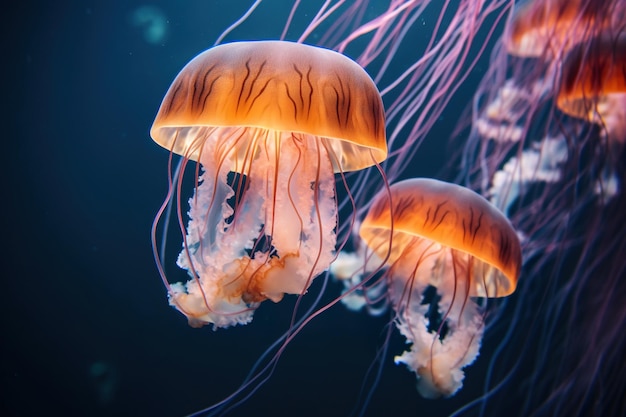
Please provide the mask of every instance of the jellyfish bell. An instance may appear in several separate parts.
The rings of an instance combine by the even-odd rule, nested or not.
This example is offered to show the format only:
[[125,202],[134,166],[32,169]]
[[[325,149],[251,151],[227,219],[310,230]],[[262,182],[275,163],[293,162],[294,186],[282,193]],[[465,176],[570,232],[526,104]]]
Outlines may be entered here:
[[[504,297],[514,292],[521,269],[521,251],[518,237],[506,217],[480,195],[466,188],[437,180],[420,178],[403,181],[378,194],[360,228],[360,235],[366,244],[388,267],[386,275],[389,300],[396,314],[395,324],[411,345],[410,349],[395,359],[396,363],[403,363],[418,375],[418,390],[424,397],[452,396],[461,387],[464,376],[461,369],[474,361],[478,353],[484,328],[483,310],[485,305],[477,299]],[[429,304],[434,304],[441,315],[440,324],[429,315]],[[426,300],[425,291],[430,287],[435,287],[439,299]]]
[[[406,266],[406,255],[415,249],[420,253],[424,242],[431,246],[440,246],[467,253],[491,272],[487,275],[469,275],[465,277],[470,296],[487,297],[497,297],[508,296],[514,292],[520,271],[521,254],[516,233],[507,218],[483,197],[467,188],[454,184],[427,178],[415,178],[393,184],[390,188],[390,202],[385,190],[378,194],[360,228],[360,236],[380,259],[386,259],[387,264],[398,264],[396,268]],[[430,276],[426,284],[437,284],[436,276]]]
[[[183,165],[195,160],[202,166],[202,173],[195,179],[195,194],[189,201],[189,224],[184,229],[179,198],[178,216],[183,234],[183,248],[176,263],[192,277],[187,283],[170,284],[162,268],[154,234],[162,212],[157,216],[153,230],[154,253],[172,305],[183,313],[194,327],[210,323],[216,328],[251,322],[254,309],[264,300],[280,301],[284,294],[304,294],[315,277],[326,269],[335,256],[337,213],[334,174],[362,169],[383,161],[387,153],[382,100],[373,81],[359,65],[339,53],[311,46],[281,41],[257,41],[224,44],[203,52],[186,65],[174,80],[161,105],[151,130],[151,136],[160,145],[183,158]],[[176,187],[180,196],[182,181],[179,177]]]
[[616,15],[606,2],[589,0],[529,0],[516,7],[507,28],[506,44],[509,54],[521,57],[557,56],[578,43],[591,38],[605,28],[612,26],[616,21]]
[[609,138],[622,143],[626,141],[626,78],[626,32],[617,37],[608,34],[595,38],[587,44],[581,44],[571,50],[567,55],[563,63],[560,84],[556,99],[557,107],[563,112],[573,117],[593,122],[601,126]]

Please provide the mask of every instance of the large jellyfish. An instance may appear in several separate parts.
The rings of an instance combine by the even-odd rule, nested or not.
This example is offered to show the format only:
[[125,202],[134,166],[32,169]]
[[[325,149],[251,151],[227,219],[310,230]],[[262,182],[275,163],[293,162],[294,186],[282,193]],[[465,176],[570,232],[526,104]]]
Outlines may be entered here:
[[[154,254],[172,305],[184,314],[192,326],[211,324],[216,328],[249,323],[256,307],[264,300],[280,301],[284,294],[304,294],[315,277],[326,269],[335,256],[337,218],[334,173],[358,170],[385,160],[386,150],[382,101],[373,81],[357,63],[334,51],[295,43],[275,41],[228,43],[205,51],[186,65],[173,82],[162,103],[151,130],[152,139],[173,153],[182,155],[182,166],[153,227]],[[178,218],[183,237],[183,247],[177,264],[188,272],[191,278],[187,283],[170,284],[162,267],[154,233],[175,188],[178,193]],[[180,201],[182,175],[189,160],[197,161],[201,166],[196,168],[195,194],[189,201],[189,224],[185,229]]]
[[[360,256],[364,266],[362,272],[365,285],[369,279],[366,272],[376,269],[377,259],[385,265],[384,281],[389,302],[395,312],[395,325],[411,345],[409,350],[395,358],[395,363],[403,363],[418,375],[417,389],[425,397],[453,396],[461,387],[464,376],[462,368],[472,363],[478,355],[484,329],[486,298],[506,297],[515,291],[521,267],[521,251],[518,237],[506,217],[485,199],[474,192],[461,186],[432,179],[419,178],[398,182],[377,195],[360,227],[359,234],[368,248]],[[435,288],[437,295],[433,294],[430,288]]]

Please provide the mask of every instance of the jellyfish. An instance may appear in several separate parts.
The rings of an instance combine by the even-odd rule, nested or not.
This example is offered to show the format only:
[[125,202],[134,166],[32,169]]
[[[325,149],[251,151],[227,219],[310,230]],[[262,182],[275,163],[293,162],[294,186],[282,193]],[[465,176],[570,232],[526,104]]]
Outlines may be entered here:
[[[153,245],[158,267],[168,292],[170,304],[186,316],[192,326],[212,325],[216,329],[250,322],[255,308],[264,300],[280,301],[285,294],[304,294],[315,277],[326,270],[335,256],[337,209],[334,174],[363,169],[384,160],[387,153],[382,102],[374,82],[359,65],[343,55],[326,49],[283,41],[257,41],[224,44],[205,51],[189,62],[176,77],[163,100],[151,130],[151,136],[160,145],[183,158],[180,173],[170,185],[170,194],[156,217],[153,229]],[[179,196],[177,210],[184,244],[176,263],[191,276],[186,283],[170,283],[164,271],[154,234],[175,187]],[[189,161],[196,161],[193,197],[189,198],[188,224],[185,229],[180,199],[185,168]]]
[[[478,354],[484,330],[486,299],[508,296],[514,292],[520,274],[521,262],[520,244],[515,231],[505,216],[485,199],[471,190],[454,184],[432,179],[416,178],[396,183],[376,196],[367,215],[360,226],[359,233],[369,251],[386,264],[385,280],[388,300],[395,313],[394,323],[411,347],[395,359],[396,364],[404,364],[417,375],[417,389],[426,399],[454,395],[462,386],[464,375],[462,369],[473,362]],[[436,290],[436,296],[426,294],[429,287]]]
[[608,2],[583,0],[529,0],[517,7],[508,26],[507,49],[510,54],[522,57],[554,56],[563,54],[563,52],[582,41],[591,38],[616,22],[619,16]]
[[[605,322],[622,322],[626,311],[618,300],[625,294],[623,249],[626,197],[621,186],[625,178],[623,130],[624,104],[622,98],[624,81],[623,44],[626,2],[582,0],[578,1],[530,1],[515,10],[490,60],[490,66],[474,97],[471,129],[463,144],[462,169],[458,181],[487,197],[505,212],[522,238],[523,268],[525,279],[520,282],[513,300],[497,313],[502,327],[484,384],[485,395],[458,412],[463,413],[476,406],[482,415],[501,415],[511,412],[522,415],[621,415],[625,409],[623,394],[626,384],[623,367],[624,336]],[[484,129],[484,120],[517,128],[514,136],[511,129]],[[529,37],[516,37],[523,25]],[[505,90],[507,101],[500,98]],[[523,349],[509,349],[523,344]]]
[[[623,74],[619,75],[623,59],[623,26],[626,10],[621,3],[613,0],[602,2],[587,0],[566,1],[552,0],[546,2],[528,1],[515,8],[491,60],[491,64],[474,97],[471,132],[464,145],[460,175],[455,179],[498,202],[500,208],[515,216],[513,220],[519,230],[532,229],[528,234],[535,234],[532,244],[537,248],[549,245],[556,247],[554,240],[563,235],[564,223],[537,222],[533,215],[547,199],[554,204],[553,212],[567,213],[570,197],[584,202],[589,199],[563,195],[569,192],[574,193],[582,173],[594,186],[594,193],[604,204],[614,196],[620,182],[614,171],[616,150],[614,143],[623,141],[626,131],[623,119],[624,113]],[[603,155],[582,168],[578,160],[586,148],[593,148],[589,152]],[[592,122],[601,128],[600,137],[610,134],[612,140],[596,140],[597,131],[571,117]],[[559,165],[559,175],[547,175],[541,167]],[[548,183],[555,184],[557,199]],[[606,87],[607,94],[600,93],[599,86]],[[569,182],[557,186],[557,178]],[[524,203],[527,209],[516,210]],[[527,168],[533,166],[538,168],[533,172]],[[509,179],[508,185],[502,182],[505,177]],[[530,157],[542,163],[531,162]]]
[[562,167],[567,159],[567,145],[564,136],[545,138],[540,144],[535,142],[531,148],[523,151],[519,157],[514,156],[503,165],[502,169],[496,172],[491,180],[492,186],[488,192],[489,201],[502,210],[505,215],[511,214],[516,201],[531,184],[536,182],[555,183],[562,179]]
[[[556,99],[558,108],[563,112],[573,117],[585,120],[598,125],[600,129],[600,139],[605,141],[610,155],[618,154],[618,150],[626,140],[626,70],[626,33],[622,33],[619,37],[615,38],[607,34],[593,39],[589,45],[578,45],[568,53],[563,63],[559,88]],[[613,158],[601,167],[602,175],[596,180],[595,193],[601,196],[605,203],[617,194],[620,184],[615,168],[619,161]]]
[[571,50],[564,59],[557,97],[557,107],[566,114],[598,124],[609,140],[621,142],[626,141],[626,32],[616,37],[607,34],[593,39],[588,45],[579,45]]

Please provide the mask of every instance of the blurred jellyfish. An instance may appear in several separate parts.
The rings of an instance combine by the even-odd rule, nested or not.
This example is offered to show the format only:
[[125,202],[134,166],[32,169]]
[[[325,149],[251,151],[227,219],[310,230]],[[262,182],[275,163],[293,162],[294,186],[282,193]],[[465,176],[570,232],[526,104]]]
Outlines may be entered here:
[[[472,132],[465,146],[460,179],[483,194],[502,203],[499,207],[509,212],[511,203],[519,195],[520,173],[525,170],[523,182],[527,184],[546,182],[546,172],[540,169],[533,173],[525,167],[536,165],[530,159],[532,154],[540,165],[560,165],[566,174],[558,177],[570,183],[559,187],[561,193],[574,189],[581,174],[593,176],[591,181],[604,202],[610,200],[619,181],[614,171],[614,155],[620,153],[609,142],[622,142],[626,135],[624,77],[620,72],[624,59],[623,23],[626,19],[625,7],[616,0],[602,2],[587,0],[550,0],[546,1],[528,1],[515,7],[501,40],[495,49],[491,65],[474,98]],[[581,151],[591,146],[598,149],[589,152],[606,155],[606,161],[596,160],[583,168],[586,172],[567,173],[568,169],[580,170],[580,162],[569,158],[579,158],[586,153]],[[525,187],[525,200],[539,202],[549,197],[551,187]],[[612,139],[603,143],[593,138],[598,135],[587,125],[572,120],[555,110],[554,102],[559,110],[569,116],[596,123],[605,135],[610,133]],[[532,226],[524,224],[536,220],[531,217],[512,219],[521,230]],[[554,230],[549,232],[543,227],[536,227],[545,237],[561,235]],[[518,211],[519,217],[537,211],[538,203],[530,210]],[[569,198],[559,197],[558,201],[568,205]],[[563,138],[555,148],[552,138]],[[505,176],[511,181],[509,185],[502,183]],[[556,177],[549,175],[552,183],[558,182]],[[562,213],[570,211],[563,206]],[[498,195],[501,191],[510,194]]]
[[[476,184],[484,195],[494,174],[502,168],[505,160],[516,157],[521,161],[521,152],[544,147],[540,143],[544,138],[577,135],[576,127],[570,129],[565,122],[556,119],[552,106],[556,93],[566,74],[561,74],[563,62],[571,49],[586,51],[593,47],[589,44],[595,37],[607,31],[615,35],[626,17],[618,1],[568,0],[529,0],[514,6],[503,36],[495,49],[491,65],[474,98],[473,120],[472,127],[474,131],[463,158],[468,161],[478,157],[482,164],[479,174],[483,177]],[[464,172],[470,182],[475,182],[469,177],[475,173]],[[499,145],[490,144],[484,140],[502,142]],[[472,150],[476,146],[481,146],[481,150]],[[618,120],[619,111],[614,111]],[[486,152],[493,156],[487,158]]]
[[[625,178],[624,118],[626,111],[624,74],[626,3],[620,0],[536,0],[517,5],[492,56],[489,68],[474,98],[471,133],[465,144],[460,182],[478,191],[507,213],[516,229],[522,234],[523,272],[528,278],[519,283],[518,296],[499,317],[507,329],[499,336],[500,344],[491,360],[483,397],[458,412],[462,414],[472,407],[480,408],[480,415],[502,415],[512,412],[519,415],[622,415],[626,407],[623,398],[626,382],[622,350],[625,344],[623,334],[607,326],[606,322],[621,323],[626,315],[621,299],[626,293],[624,246],[626,196],[621,185]],[[516,129],[485,129],[485,121]],[[505,117],[489,117],[501,110]],[[547,88],[534,90],[536,83]],[[524,348],[511,351],[510,345]],[[520,392],[520,383],[527,388]]]
[[[626,142],[626,32],[622,34],[616,38],[607,34],[593,39],[588,45],[578,45],[569,52],[563,62],[561,80],[556,100],[559,109],[570,116],[586,120],[599,126],[601,130],[600,134],[606,141],[612,155]],[[607,163],[601,168],[602,173],[596,182],[595,191],[606,202],[615,196],[619,189],[619,182],[615,169],[615,163]]]
[[172,152],[183,156],[181,174],[189,160],[198,161],[202,168],[195,169],[195,195],[190,199],[189,224],[184,229],[179,196],[178,217],[184,240],[177,264],[192,277],[187,283],[169,284],[156,245],[156,228],[174,187],[180,196],[183,175],[178,177],[153,226],[154,254],[172,306],[183,312],[193,327],[211,323],[215,328],[250,323],[255,308],[264,300],[280,301],[284,294],[304,294],[315,277],[328,268],[335,255],[337,216],[334,173],[358,170],[381,162],[386,156],[383,107],[379,93],[371,79],[361,67],[341,54],[329,50],[284,41],[232,42],[215,47],[199,55],[186,65],[173,82],[162,103],[151,130],[152,139]]
[[540,79],[526,86],[517,86],[513,80],[507,80],[503,86],[496,91],[496,96],[489,102],[474,122],[473,127],[481,137],[498,141],[518,143],[524,139],[525,128],[524,124],[527,110],[537,99],[541,99],[551,90],[549,80]]
[[617,37],[608,34],[592,39],[589,44],[576,46],[567,55],[562,66],[561,80],[557,95],[557,107],[566,114],[598,124],[609,141],[626,142],[626,33],[622,33]]
[[567,145],[563,136],[552,138],[546,138],[540,143],[533,143],[533,148],[523,151],[519,157],[514,156],[503,165],[502,169],[495,173],[492,180],[492,187],[487,191],[491,203],[508,215],[513,204],[530,184],[536,182],[543,182],[554,183],[561,180],[561,169],[563,164],[567,159]]
[[[521,252],[517,235],[506,217],[482,197],[468,189],[452,184],[430,179],[410,179],[395,184],[377,195],[360,227],[360,235],[371,252],[386,264],[384,276],[389,302],[395,312],[395,324],[412,347],[394,359],[397,364],[403,363],[418,376],[418,392],[426,398],[454,395],[461,387],[464,376],[462,368],[472,363],[477,357],[484,330],[484,317],[487,298],[505,297],[515,290],[521,267]],[[436,296],[428,295],[428,288],[436,289]]]
[[515,6],[515,11],[508,26],[507,49],[510,54],[521,57],[558,56],[571,47],[584,40],[592,37],[611,25],[617,17],[609,4],[602,1],[576,0],[529,0]]
[[149,5],[145,5],[137,8],[131,13],[130,18],[131,24],[140,29],[145,41],[152,44],[158,44],[165,40],[167,36],[168,23],[167,18],[161,9],[156,6]]

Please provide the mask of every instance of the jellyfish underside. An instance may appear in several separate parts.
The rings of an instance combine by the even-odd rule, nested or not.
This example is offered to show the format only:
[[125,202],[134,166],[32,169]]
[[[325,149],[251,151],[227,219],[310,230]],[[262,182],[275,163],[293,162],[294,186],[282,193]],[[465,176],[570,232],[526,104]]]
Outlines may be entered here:
[[[253,310],[262,300],[280,301],[284,293],[300,294],[305,292],[313,278],[327,267],[334,255],[336,218],[337,214],[332,163],[324,141],[310,135],[264,129],[224,128],[178,128],[177,135],[196,135],[202,147],[199,160],[204,169],[190,203],[187,235],[177,263],[193,277],[186,284],[178,283],[170,285],[170,304],[183,312],[194,326],[210,323],[217,327],[248,323],[252,318]],[[239,181],[229,182],[230,172],[240,172]]]
[[[411,235],[402,245],[405,249],[395,262],[390,265],[388,275],[388,296],[397,313],[396,326],[411,345],[410,349],[395,358],[395,364],[403,363],[418,376],[417,387],[420,394],[426,398],[448,397],[453,395],[461,388],[464,375],[461,369],[474,361],[478,354],[483,332],[483,322],[480,302],[476,294],[493,294],[496,289],[487,289],[487,284],[495,282],[491,275],[499,273],[493,267],[465,252],[449,248],[431,240]],[[427,290],[435,288],[437,297],[427,296]],[[436,309],[435,318],[428,312],[432,309]],[[394,239],[400,238],[396,233]]]

